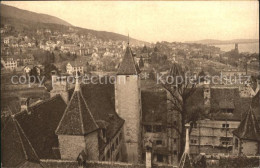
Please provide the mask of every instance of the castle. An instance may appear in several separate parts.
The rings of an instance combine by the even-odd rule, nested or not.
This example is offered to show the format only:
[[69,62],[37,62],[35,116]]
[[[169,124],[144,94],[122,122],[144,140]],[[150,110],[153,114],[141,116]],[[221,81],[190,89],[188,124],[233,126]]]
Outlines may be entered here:
[[[90,84],[84,85],[79,83],[79,77],[76,72],[76,77],[75,88],[68,90],[67,76],[60,76],[56,74],[52,74],[53,86],[50,92],[51,98],[47,100],[28,108],[20,113],[10,116],[8,118],[4,124],[7,128],[2,132],[5,138],[1,140],[5,147],[15,144],[17,148],[24,152],[18,153],[17,158],[20,158],[14,161],[9,157],[15,148],[7,148],[2,150],[3,156],[2,160],[3,165],[15,167],[26,161],[26,164],[42,159],[69,160],[73,161],[80,160],[105,161],[122,161],[136,164],[140,163],[142,143],[141,140],[141,130],[142,110],[141,106],[140,71],[134,60],[132,52],[128,44],[124,57],[116,75],[116,84]],[[22,137],[20,141],[13,142],[11,137]],[[10,129],[16,128],[12,136],[8,136]]]

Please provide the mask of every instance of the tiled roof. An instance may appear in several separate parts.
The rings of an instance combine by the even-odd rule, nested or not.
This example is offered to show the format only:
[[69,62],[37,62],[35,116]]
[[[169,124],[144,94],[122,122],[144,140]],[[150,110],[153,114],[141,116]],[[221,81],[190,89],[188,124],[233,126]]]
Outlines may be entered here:
[[56,158],[56,156],[51,148],[58,147],[58,138],[55,133],[55,129],[56,129],[61,118],[66,108],[66,104],[63,100],[59,94],[57,96],[32,106],[27,110],[30,112],[24,111],[15,115],[15,119],[18,121],[39,157],[40,158]]
[[233,134],[237,136],[242,139],[244,139],[260,141],[260,129],[255,116],[251,107],[242,121],[237,129],[233,131]]
[[[215,120],[228,120],[241,121],[242,118],[246,111],[249,109],[252,98],[242,98],[240,97],[238,88],[211,88],[210,91],[210,110],[208,115],[206,115],[207,118]],[[187,103],[187,110],[189,111],[193,111],[200,108],[200,106],[202,111],[203,109],[204,103],[203,88],[198,87],[192,96],[188,98]],[[221,109],[225,108],[223,109],[229,108],[234,109],[232,113],[222,112]]]
[[20,102],[18,97],[1,97],[1,109],[2,113],[4,109],[5,109],[9,111],[9,114],[15,114],[19,112],[20,112],[21,108]]
[[83,96],[81,91],[75,89],[70,100],[62,118],[57,128],[56,133],[56,134],[60,135],[86,135],[98,129],[100,129],[99,128],[94,118],[92,113],[88,107],[88,106]]
[[40,164],[39,163],[39,159],[36,153],[28,139],[25,134],[20,125],[15,118],[9,116],[6,122],[4,127],[1,132],[1,146],[2,144],[1,153],[1,161],[4,167],[14,167],[21,166],[24,164],[29,164],[25,162],[35,162],[36,165]]
[[[106,137],[109,139],[113,138],[115,135],[123,125],[124,121],[123,119],[119,117],[115,110],[114,89],[114,85],[112,84],[88,84],[86,85],[81,85],[81,91],[84,98],[87,103],[88,107],[92,114],[97,124],[101,122],[105,123],[106,129]],[[69,91],[70,97],[72,97],[74,91],[72,89],[70,90]],[[100,149],[101,151],[105,144],[100,144]]]
[[234,102],[233,101],[225,100],[221,100],[219,103],[219,107],[222,109],[234,109]]
[[[232,120],[241,121],[243,114],[249,109],[252,98],[242,98],[240,97],[238,88],[211,88],[210,90],[211,96],[210,103],[211,107],[210,111],[212,115],[211,116],[212,119],[219,120]],[[220,110],[224,108],[230,108],[235,110],[231,113],[224,113]]]
[[123,59],[119,67],[117,74],[120,75],[136,75],[140,73],[140,70],[133,57],[133,54],[130,47],[128,46],[127,46],[125,54]]
[[257,119],[259,123],[259,127],[260,125],[260,91],[258,91],[258,93],[253,97],[251,106]]

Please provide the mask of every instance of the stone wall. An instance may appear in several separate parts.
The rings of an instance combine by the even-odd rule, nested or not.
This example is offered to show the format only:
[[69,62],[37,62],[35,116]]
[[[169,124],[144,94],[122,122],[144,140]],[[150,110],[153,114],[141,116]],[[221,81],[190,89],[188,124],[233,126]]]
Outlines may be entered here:
[[84,136],[80,136],[64,135],[58,135],[59,142],[59,146],[61,157],[61,159],[66,160],[76,160],[79,154],[85,147],[85,141]]
[[117,82],[115,86],[116,111],[118,112],[119,116],[125,120],[124,129],[124,137],[125,147],[126,153],[128,157],[126,160],[129,162],[137,163],[138,162],[140,158],[141,130],[141,115],[142,117],[141,110],[141,94],[139,76],[135,75],[126,76],[122,75],[118,75],[120,76],[117,76]]
[[259,149],[259,143],[255,141],[246,140],[242,140],[242,144],[241,145],[242,147],[241,152],[247,156],[253,155],[253,156],[257,154],[259,154],[260,151],[258,151]]
[[[110,162],[92,161],[88,161],[87,160],[86,165],[82,166],[82,168],[145,168],[147,167],[143,164],[132,164],[120,162]],[[50,168],[62,168],[66,167],[73,168],[79,168],[78,163],[77,161],[59,160],[47,160],[41,159],[40,162],[43,167]],[[174,166],[170,165],[166,165],[162,166],[152,166],[152,168],[171,168]]]
[[96,131],[94,132],[93,132],[85,136],[85,142],[86,146],[85,147],[85,151],[87,155],[87,158],[90,160],[99,160],[99,151],[98,136],[98,132]]

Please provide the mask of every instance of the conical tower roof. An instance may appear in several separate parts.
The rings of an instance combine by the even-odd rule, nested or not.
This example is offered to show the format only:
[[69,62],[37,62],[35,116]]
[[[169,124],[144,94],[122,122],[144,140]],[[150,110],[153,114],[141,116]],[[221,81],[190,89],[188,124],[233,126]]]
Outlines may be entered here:
[[133,54],[130,47],[129,48],[129,44],[126,49],[126,51],[123,59],[120,65],[118,70],[117,75],[138,75],[140,72],[140,70],[133,57]]
[[77,74],[76,77],[76,82],[75,89],[70,100],[56,131],[56,134],[61,135],[86,135],[98,129],[100,129],[99,128],[90,110],[89,109],[87,104],[83,96],[80,87],[80,83],[79,85]]
[[251,107],[250,108],[245,117],[242,121],[237,129],[233,131],[233,134],[242,139],[252,140],[259,141],[260,141],[260,129],[255,116],[253,111]]

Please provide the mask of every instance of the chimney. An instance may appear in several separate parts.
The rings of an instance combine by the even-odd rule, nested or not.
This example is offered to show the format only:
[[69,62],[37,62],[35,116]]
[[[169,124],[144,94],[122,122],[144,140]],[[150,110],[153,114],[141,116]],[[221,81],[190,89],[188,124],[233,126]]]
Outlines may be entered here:
[[189,154],[190,151],[189,146],[189,131],[190,125],[188,122],[186,125],[185,123],[186,133],[186,137],[185,150],[184,152],[187,154]]

